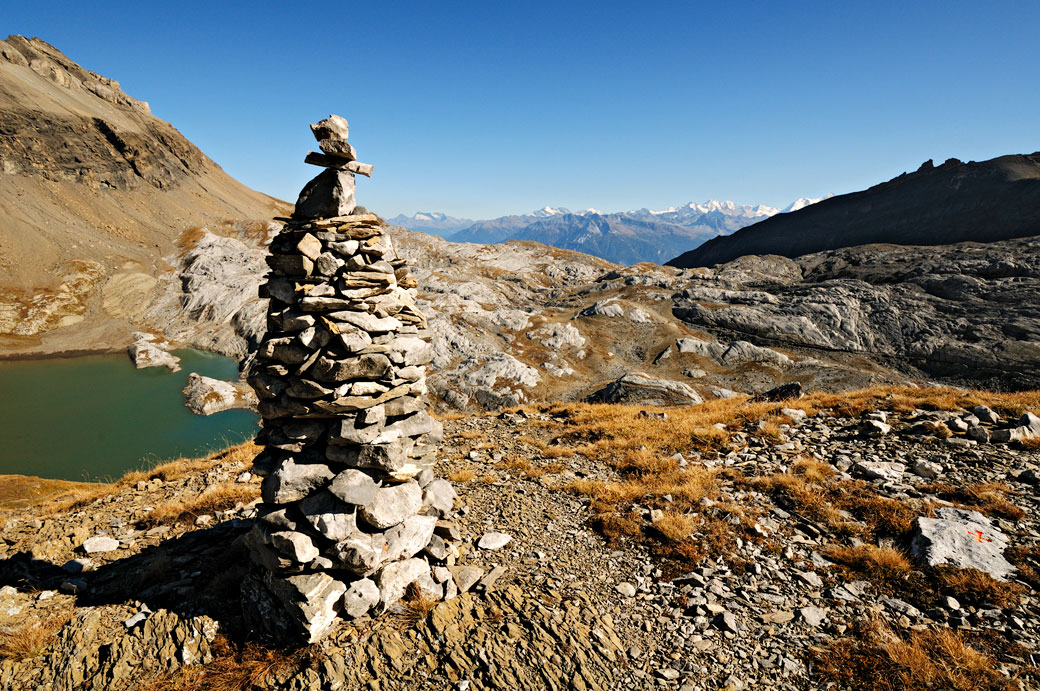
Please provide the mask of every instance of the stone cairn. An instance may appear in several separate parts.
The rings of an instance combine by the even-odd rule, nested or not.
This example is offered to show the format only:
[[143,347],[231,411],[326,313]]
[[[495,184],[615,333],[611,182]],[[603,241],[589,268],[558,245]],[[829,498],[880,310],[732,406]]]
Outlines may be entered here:
[[415,307],[415,281],[396,252],[381,219],[355,204],[355,174],[370,176],[373,166],[357,162],[355,149],[347,142],[348,122],[335,114],[311,127],[323,153],[308,153],[306,162],[327,168],[303,188],[292,216],[272,242],[267,260],[271,270],[259,296],[269,299],[266,333],[249,374],[263,420],[257,443],[266,446],[253,462],[254,472],[264,477],[257,517],[245,540],[254,564],[241,589],[246,621],[280,639],[310,643],[325,636],[340,616],[351,618],[387,611],[413,586],[429,599],[453,598],[460,589],[454,579],[457,530],[449,520],[456,494],[448,481],[434,478],[432,465],[443,427],[425,410],[425,365],[433,358],[424,315]]

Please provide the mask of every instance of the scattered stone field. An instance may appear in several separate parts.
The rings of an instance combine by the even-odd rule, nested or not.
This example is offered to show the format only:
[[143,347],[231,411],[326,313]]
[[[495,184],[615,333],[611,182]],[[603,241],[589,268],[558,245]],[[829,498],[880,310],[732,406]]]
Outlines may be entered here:
[[841,403],[812,396],[773,405],[732,400],[683,409],[558,405],[447,419],[437,472],[456,486],[455,524],[461,556],[444,564],[474,576],[466,591],[443,604],[410,599],[384,616],[342,623],[326,641],[296,651],[271,648],[245,631],[236,594],[260,481],[246,474],[255,446],[142,473],[67,505],[8,510],[0,541],[0,689],[185,689],[224,688],[335,689],[598,689],[1037,688],[1040,530],[1037,519],[1040,452],[1022,398],[984,409],[965,404],[942,410],[904,393]]

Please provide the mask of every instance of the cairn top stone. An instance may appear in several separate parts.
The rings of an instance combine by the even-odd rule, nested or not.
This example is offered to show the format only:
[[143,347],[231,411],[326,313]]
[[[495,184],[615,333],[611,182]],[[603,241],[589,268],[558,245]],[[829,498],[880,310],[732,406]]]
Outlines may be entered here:
[[311,129],[317,141],[322,152],[327,155],[348,161],[354,161],[357,157],[356,151],[347,141],[349,130],[347,120],[337,115],[331,115],[327,118],[311,125]]
[[310,125],[311,130],[319,144],[325,141],[336,142],[346,142],[349,134],[349,128],[348,121],[344,118],[335,114],[331,114],[330,116],[316,123]]

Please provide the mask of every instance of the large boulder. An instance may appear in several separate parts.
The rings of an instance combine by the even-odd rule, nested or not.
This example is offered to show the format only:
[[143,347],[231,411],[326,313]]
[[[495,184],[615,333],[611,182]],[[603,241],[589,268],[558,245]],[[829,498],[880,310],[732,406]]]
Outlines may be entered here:
[[587,397],[588,402],[643,404],[661,406],[690,405],[702,403],[703,399],[697,392],[685,383],[669,380],[655,379],[642,372],[634,372],[625,375]]
[[935,510],[935,518],[919,517],[916,521],[915,529],[911,544],[911,552],[918,562],[931,567],[946,565],[982,571],[999,580],[1004,580],[1016,570],[1002,555],[1008,544],[1007,539],[1001,531],[993,526],[989,518],[976,511],[945,507]]
[[324,171],[310,181],[301,192],[297,201],[293,215],[293,220],[306,220],[322,218],[330,218],[350,215],[356,207],[354,175],[349,172],[330,168]]

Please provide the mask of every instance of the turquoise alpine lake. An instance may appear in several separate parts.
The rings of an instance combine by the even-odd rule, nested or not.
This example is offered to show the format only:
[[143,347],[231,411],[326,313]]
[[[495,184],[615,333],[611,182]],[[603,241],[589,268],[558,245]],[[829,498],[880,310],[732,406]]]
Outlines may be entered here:
[[173,374],[163,366],[137,370],[126,354],[101,354],[62,358],[0,362],[0,474],[20,474],[67,480],[111,480],[129,471],[180,457],[194,457],[252,438],[258,429],[258,415],[246,410],[229,410],[206,417],[194,415],[184,405],[183,389],[191,372],[230,381],[238,378],[237,362],[229,358],[196,350],[178,350],[182,370]]

